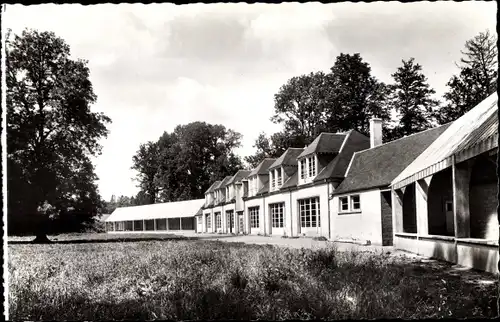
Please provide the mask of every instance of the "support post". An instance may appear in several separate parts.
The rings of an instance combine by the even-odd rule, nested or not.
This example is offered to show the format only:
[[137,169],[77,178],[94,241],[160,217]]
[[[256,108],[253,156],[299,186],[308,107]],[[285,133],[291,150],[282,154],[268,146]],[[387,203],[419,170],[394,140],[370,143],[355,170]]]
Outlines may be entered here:
[[452,173],[453,195],[453,204],[454,222],[455,238],[470,238],[470,221],[469,198],[470,162],[464,162],[457,164],[455,162],[455,156],[453,156]]
[[394,229],[394,233],[399,233],[404,231],[403,228],[403,191],[400,189],[394,189],[396,190],[392,190],[392,205]]
[[180,217],[179,219],[180,227],[179,225],[179,230],[182,231],[182,217]]

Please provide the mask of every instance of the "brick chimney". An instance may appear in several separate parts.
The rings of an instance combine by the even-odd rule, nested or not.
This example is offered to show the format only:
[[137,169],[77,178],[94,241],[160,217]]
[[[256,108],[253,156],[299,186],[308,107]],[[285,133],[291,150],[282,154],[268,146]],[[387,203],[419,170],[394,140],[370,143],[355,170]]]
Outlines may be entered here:
[[370,148],[372,148],[382,144],[382,119],[373,117],[370,121]]

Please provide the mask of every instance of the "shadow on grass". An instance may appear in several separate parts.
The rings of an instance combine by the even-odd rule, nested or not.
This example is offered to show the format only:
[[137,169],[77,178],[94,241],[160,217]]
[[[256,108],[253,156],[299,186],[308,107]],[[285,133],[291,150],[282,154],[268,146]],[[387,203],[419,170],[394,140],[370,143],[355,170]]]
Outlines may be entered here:
[[212,240],[235,237],[231,235],[197,236],[187,236],[170,234],[166,236],[126,236],[122,237],[116,236],[97,236],[94,238],[82,238],[78,236],[70,237],[61,237],[64,239],[60,239],[57,237],[49,237],[49,243],[38,243],[34,242],[34,238],[29,240],[11,240],[6,243],[9,245],[28,244],[39,245],[46,244],[44,245],[57,244],[79,244],[102,243],[131,242],[155,241],[200,240],[208,239]]

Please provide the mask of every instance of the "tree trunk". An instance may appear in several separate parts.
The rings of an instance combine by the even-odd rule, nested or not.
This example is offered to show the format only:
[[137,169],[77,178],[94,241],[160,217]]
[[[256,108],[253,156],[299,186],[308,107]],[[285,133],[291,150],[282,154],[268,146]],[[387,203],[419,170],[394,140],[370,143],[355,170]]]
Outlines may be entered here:
[[40,233],[37,233],[36,238],[31,243],[38,244],[52,243],[52,241],[48,239],[47,234],[42,232],[38,232]]
[[49,220],[45,215],[41,215],[42,217],[38,223],[38,227],[36,230],[36,236],[32,243],[41,244],[47,243],[51,243],[52,241],[48,239],[47,235],[48,231]]

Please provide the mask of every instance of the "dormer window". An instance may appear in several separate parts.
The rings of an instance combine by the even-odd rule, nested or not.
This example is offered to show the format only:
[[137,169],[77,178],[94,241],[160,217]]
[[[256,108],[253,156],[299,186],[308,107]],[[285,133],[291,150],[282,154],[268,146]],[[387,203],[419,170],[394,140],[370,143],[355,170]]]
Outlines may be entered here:
[[276,179],[274,175],[274,170],[272,170],[271,169],[270,174],[271,190],[274,190],[276,185]]
[[315,156],[313,156],[308,158],[309,163],[308,166],[309,177],[315,177],[316,175],[316,160]]
[[306,159],[302,159],[304,160],[299,161],[300,167],[300,177],[301,179],[305,179],[306,177]]
[[317,160],[316,155],[311,155],[313,156],[306,157],[300,160],[299,161],[300,169],[299,167],[300,175],[300,181],[304,182],[308,182],[317,175]]
[[282,169],[280,168],[279,168],[275,171],[277,171],[277,180],[276,178],[277,183],[277,187],[281,187],[283,179],[282,173]]

